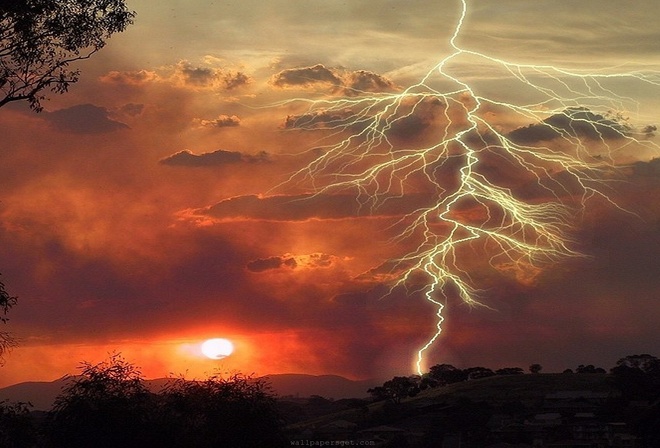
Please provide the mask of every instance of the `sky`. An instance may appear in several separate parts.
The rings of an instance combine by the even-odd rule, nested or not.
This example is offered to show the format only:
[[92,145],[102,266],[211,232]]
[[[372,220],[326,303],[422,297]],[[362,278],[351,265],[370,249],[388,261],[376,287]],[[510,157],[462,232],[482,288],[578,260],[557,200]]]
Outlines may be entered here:
[[[182,374],[198,378],[212,372],[337,374],[352,378],[382,378],[412,373],[417,350],[435,334],[437,306],[424,299],[431,278],[414,271],[404,286],[394,286],[410,264],[395,262],[418,249],[424,228],[406,232],[422,210],[452,193],[465,158],[423,152],[440,139],[465,129],[465,114],[476,97],[492,100],[477,112],[493,129],[466,142],[486,144],[495,133],[545,154],[578,154],[590,163],[607,159],[604,172],[543,161],[533,173],[500,151],[480,151],[479,172],[526,204],[566,204],[570,216],[565,231],[568,251],[582,256],[555,257],[533,265],[503,261],[491,242],[465,244],[455,251],[453,264],[484,306],[471,307],[459,299],[455,285],[433,298],[444,305],[441,335],[425,353],[424,367],[440,363],[497,368],[541,363],[548,372],[588,363],[607,368],[628,354],[657,353],[660,346],[660,164],[660,144],[649,126],[660,123],[660,38],[651,0],[561,2],[546,0],[467,1],[467,14],[454,44],[471,52],[452,59],[443,69],[471,91],[403,101],[386,133],[393,149],[335,147],[351,135],[364,135],[368,120],[383,109],[365,107],[364,99],[392,99],[417,83],[454,50],[450,42],[461,13],[461,1],[288,0],[225,2],[169,0],[128,0],[128,7],[137,11],[136,22],[81,66],[81,80],[64,95],[51,96],[40,114],[16,104],[0,108],[0,271],[7,290],[20,298],[6,327],[20,342],[0,366],[0,387],[23,381],[49,381],[75,372],[81,361],[97,362],[118,351],[151,378]],[[568,142],[538,124],[555,116],[557,103],[542,104],[544,90],[530,88],[530,83],[571,97],[564,105],[592,108]],[[396,155],[401,148],[430,163],[428,171],[412,165],[359,183],[341,183]],[[235,353],[221,361],[203,358],[198,344],[211,337],[227,338],[235,343]],[[455,218],[489,227],[484,204],[464,203],[454,210]],[[448,92],[460,85],[446,77],[430,78],[426,92]],[[426,230],[445,237],[450,227],[435,219]],[[615,114],[594,126],[599,106]],[[521,230],[518,237],[543,245],[543,240]],[[535,106],[533,115],[505,105]],[[548,80],[549,65],[566,69]],[[586,80],[586,73],[621,75]],[[507,70],[502,60],[528,68]],[[575,179],[589,177],[588,192]],[[615,131],[624,123],[626,136]],[[351,122],[359,112],[364,122]]]

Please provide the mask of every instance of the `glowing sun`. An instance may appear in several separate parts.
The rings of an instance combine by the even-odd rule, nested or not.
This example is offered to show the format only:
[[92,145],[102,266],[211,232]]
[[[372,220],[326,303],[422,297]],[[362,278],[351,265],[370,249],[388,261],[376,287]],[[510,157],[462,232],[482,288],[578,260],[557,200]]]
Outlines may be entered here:
[[211,359],[221,359],[231,355],[234,350],[234,346],[232,342],[226,339],[220,338],[214,338],[204,341],[201,345],[201,350],[203,354],[207,357]]

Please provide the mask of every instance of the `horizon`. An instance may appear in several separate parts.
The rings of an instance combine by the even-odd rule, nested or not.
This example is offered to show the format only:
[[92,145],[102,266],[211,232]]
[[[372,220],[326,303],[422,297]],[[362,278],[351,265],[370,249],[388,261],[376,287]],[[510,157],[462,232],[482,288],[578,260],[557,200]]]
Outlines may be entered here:
[[[657,357],[646,354],[626,356],[610,369],[589,365],[580,365],[574,370],[569,368],[561,372],[543,372],[543,367],[537,364],[531,365],[527,369],[507,367],[500,370],[482,366],[460,368],[444,365],[436,365],[424,376],[395,375],[391,378],[375,378],[367,380],[351,380],[337,375],[316,375],[289,373],[260,376],[244,376],[239,373],[201,378],[187,378],[179,376],[170,376],[162,378],[152,378],[138,377],[142,386],[153,394],[161,394],[182,381],[199,383],[236,380],[240,383],[245,380],[262,385],[271,397],[277,400],[287,401],[292,397],[303,399],[323,398],[329,402],[362,398],[375,403],[384,399],[383,391],[406,379],[411,389],[410,398],[428,389],[448,390],[456,383],[479,383],[483,380],[506,381],[511,377],[537,377],[521,380],[521,384],[529,384],[529,380],[539,384],[540,378],[553,379],[556,392],[571,390],[587,391],[585,385],[597,377],[603,382],[605,377],[618,378],[607,382],[613,390],[622,385],[623,378],[640,378],[625,376],[634,364],[630,359],[641,356],[657,362]],[[79,381],[90,381],[89,373],[75,376],[65,376],[53,381],[41,382],[24,382],[0,388],[0,400],[10,403],[27,403],[27,408],[33,411],[50,411],[57,398],[66,394],[67,388]],[[117,362],[126,366],[124,358],[115,356],[107,360],[108,364],[92,367],[103,370]],[[655,371],[647,365],[638,370],[651,378]],[[475,391],[483,386],[475,385]]]
[[[137,12],[134,24],[109,39],[105,48],[79,64],[82,76],[64,95],[51,95],[38,115],[22,103],[0,107],[0,264],[1,281],[18,301],[0,330],[10,332],[20,343],[3,357],[0,387],[71,374],[85,361],[95,364],[118,352],[150,378],[210,372],[331,375],[364,380],[411,374],[437,364],[496,368],[542,364],[545,373],[590,364],[609,370],[619,358],[660,348],[660,202],[660,145],[654,131],[660,123],[660,37],[651,14],[652,0],[622,10],[622,0],[587,0],[568,7],[545,0],[536,2],[412,1],[309,2],[305,0],[230,3],[127,0],[128,8]],[[201,343],[214,337],[231,341],[234,351],[215,353],[216,361],[202,354]]]
[[[333,373],[325,373],[283,372],[260,374],[253,372],[249,373],[238,371],[230,371],[212,370],[193,377],[186,377],[186,372],[170,372],[164,376],[154,377],[143,376],[142,380],[151,381],[182,378],[192,381],[202,380],[217,375],[224,378],[234,374],[242,374],[254,379],[267,378],[273,376],[305,376],[317,378],[322,377],[332,377],[344,379],[353,382],[377,381],[381,382],[395,376],[416,376],[416,372],[395,372],[390,375],[386,375],[361,378],[351,377]],[[603,369],[609,374],[611,369],[616,366],[616,362],[628,356],[648,354],[655,357],[653,353],[632,353],[618,357],[617,360],[608,365],[595,364],[590,362],[582,362],[574,366],[567,366],[558,370],[549,371],[545,366],[541,365],[541,371],[533,374],[564,374],[566,370],[570,370],[574,373],[579,366],[592,366]],[[78,377],[79,373],[65,373],[51,379],[27,379],[13,384],[0,384],[0,389],[27,383],[51,383],[70,378]],[[523,365],[510,365],[492,366],[479,364],[471,365],[452,365],[461,371],[474,367],[484,367],[494,371],[501,368],[521,368],[524,374],[531,374],[529,367],[536,363],[530,363]],[[116,353],[127,362],[142,371],[138,360],[124,358],[123,353]],[[99,363],[108,361],[113,354],[109,354],[104,358],[99,360]],[[77,369],[79,370],[86,361],[81,361]]]

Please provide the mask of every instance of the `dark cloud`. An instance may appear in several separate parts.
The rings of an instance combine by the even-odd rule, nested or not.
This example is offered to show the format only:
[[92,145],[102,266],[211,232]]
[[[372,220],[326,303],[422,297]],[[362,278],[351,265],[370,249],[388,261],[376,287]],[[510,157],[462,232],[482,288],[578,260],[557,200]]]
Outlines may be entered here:
[[147,70],[125,71],[112,71],[100,77],[101,82],[127,86],[141,86],[152,83],[159,82],[170,83],[182,87],[189,87],[195,89],[205,89],[232,90],[250,83],[252,79],[243,72],[228,69],[194,65],[184,59],[172,67],[168,74],[166,70],[159,72]]
[[320,84],[328,84],[332,86],[340,86],[342,82],[341,78],[337,76],[334,72],[321,64],[318,64],[313,66],[300,68],[286,69],[274,75],[271,79],[271,84],[277,87],[293,87],[291,86],[307,87]]
[[307,266],[310,267],[330,267],[333,263],[334,256],[327,254],[315,253],[317,254],[312,254],[308,257]]
[[214,151],[209,153],[195,154],[188,150],[183,150],[158,161],[163,165],[175,166],[202,167],[228,165],[226,164],[251,163],[260,163],[268,161],[270,156],[265,152],[261,152],[254,155],[244,154],[240,152],[221,150]]
[[655,137],[657,129],[657,126],[653,125],[648,125],[644,127],[643,127],[640,132],[645,138],[651,138]]
[[[417,136],[433,125],[436,121],[441,110],[445,110],[446,106],[443,102],[436,98],[431,98],[413,103],[415,108],[406,113],[401,113],[392,122],[391,126],[388,131],[388,134],[399,139],[409,139]],[[409,108],[413,106],[408,106],[407,109]]]
[[365,92],[384,92],[396,90],[396,85],[389,79],[381,75],[369,71],[359,70],[358,71],[346,72],[343,77],[343,85],[346,91],[357,94]]
[[301,221],[311,219],[340,219],[364,216],[399,216],[429,205],[433,199],[432,195],[420,194],[412,194],[401,196],[380,197],[382,202],[377,206],[372,203],[360,203],[354,195],[308,194],[289,196],[285,195],[264,197],[253,195],[240,196],[224,200],[212,206],[196,210],[196,213],[219,219],[233,219],[287,221]]
[[632,170],[634,175],[646,177],[660,177],[660,158],[655,158],[650,161],[646,162],[637,162],[632,165]]
[[197,88],[219,88],[225,90],[232,90],[249,83],[251,79],[243,72],[207,67],[196,67],[186,61],[181,61],[176,65],[174,77],[178,77],[183,80],[184,85]]
[[211,120],[199,119],[194,120],[202,127],[214,128],[235,127],[239,126],[241,122],[240,118],[234,115],[230,116],[226,115],[220,115],[216,118]]
[[251,261],[246,266],[249,271],[254,272],[260,272],[277,269],[285,267],[290,268],[294,268],[298,265],[293,257],[272,256],[274,257],[263,258]]
[[[404,140],[415,138],[439,121],[439,112],[447,107],[437,97],[413,102],[405,102],[398,107],[396,113],[384,118],[380,128],[384,130],[388,136]],[[319,110],[299,115],[288,115],[283,124],[283,129],[344,129],[358,132],[369,124],[373,124],[374,116],[367,114],[356,114],[352,109],[340,109]]]
[[332,68],[328,68],[321,64],[313,66],[289,69],[285,69],[272,76],[270,83],[276,87],[285,88],[289,87],[308,88],[328,87],[333,94],[352,96],[367,92],[385,92],[397,90],[397,86],[389,79],[381,75],[368,71],[362,70],[352,71]]
[[187,63],[180,63],[176,70],[182,75],[186,84],[196,86],[206,86],[215,82],[218,75],[214,69],[209,68],[195,67]]
[[110,132],[122,129],[128,129],[127,125],[109,118],[110,113],[106,108],[97,106],[90,104],[82,104],[59,110],[52,112],[44,112],[39,116],[48,122],[59,131],[76,133],[77,134],[98,134]]
[[226,72],[222,74],[221,78],[223,82],[226,90],[232,90],[247,84],[250,82],[249,76],[242,72]]
[[561,137],[566,138],[582,138],[591,140],[610,139],[619,139],[630,135],[631,130],[626,124],[616,120],[607,118],[592,112],[585,108],[569,108],[561,113],[552,115],[540,123],[517,129],[509,133],[508,137],[514,142],[522,144],[529,144],[544,141],[550,141]]
[[322,110],[310,113],[298,115],[288,115],[283,125],[284,129],[315,129],[341,127],[349,125],[349,120],[354,117],[353,112],[349,109],[341,110]]

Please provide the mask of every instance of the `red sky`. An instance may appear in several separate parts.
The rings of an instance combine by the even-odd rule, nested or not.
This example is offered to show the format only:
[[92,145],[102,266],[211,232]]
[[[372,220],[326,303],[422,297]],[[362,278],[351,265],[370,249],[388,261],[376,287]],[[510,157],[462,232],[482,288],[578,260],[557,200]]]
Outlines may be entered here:
[[[436,311],[420,291],[430,279],[415,275],[406,287],[391,288],[397,279],[393,261],[415,251],[422,233],[419,229],[409,238],[397,239],[419,212],[455,187],[463,160],[428,152],[434,185],[420,172],[382,173],[363,187],[323,189],[392,156],[382,150],[359,160],[348,147],[332,153],[332,145],[369,128],[364,122],[347,125],[367,97],[402,94],[452,51],[448,43],[457,21],[460,1],[349,1],[193,2],[138,0],[127,2],[138,14],[134,25],[82,65],[82,80],[63,96],[51,97],[40,115],[15,105],[0,109],[0,273],[9,291],[20,298],[7,327],[21,342],[0,367],[0,387],[21,381],[53,379],[74,371],[80,361],[96,362],[115,350],[142,367],[148,378],[184,373],[197,377],[216,368],[261,374],[290,372],[339,374],[358,379],[411,373],[417,349],[435,333]],[[557,104],[539,105],[537,119],[501,105],[532,105],[543,96],[494,61],[463,54],[446,68],[481,97],[492,99],[478,113],[496,132],[547,153],[580,154],[591,162],[609,156],[613,171],[587,173],[605,184],[592,184],[603,196],[586,194],[574,180],[588,171],[545,163],[544,189],[512,159],[495,150],[481,152],[479,172],[526,204],[559,202],[570,206],[569,248],[586,255],[518,268],[494,255],[492,243],[466,244],[456,251],[457,264],[485,307],[469,308],[448,288],[442,335],[427,353],[427,364],[498,367],[541,363],[548,372],[590,363],[608,368],[625,355],[645,352],[658,355],[660,307],[660,172],[656,137],[639,134],[632,138],[572,129],[583,149],[577,149],[535,127],[511,132],[550,116]],[[621,112],[636,131],[658,122],[658,29],[641,4],[632,10],[617,1],[589,1],[563,8],[550,1],[509,0],[498,2],[473,2],[458,41],[461,47],[519,64],[553,65],[575,69],[578,76],[558,75],[568,90],[585,92],[585,73],[648,73],[650,83],[631,75],[602,81],[613,103],[586,98],[583,102]],[[462,106],[474,98],[462,95],[428,98],[413,107],[408,98],[387,135],[394,148],[419,153],[467,123]],[[219,362],[200,357],[198,343],[212,336],[234,340],[235,354]],[[484,222],[484,208],[465,202],[452,212],[465,222]],[[388,200],[374,208],[368,200],[375,191]],[[430,80],[429,87],[445,93],[446,80]],[[445,236],[448,226],[435,221],[432,231]],[[548,84],[537,71],[527,81]],[[373,119],[376,108],[361,116]]]

